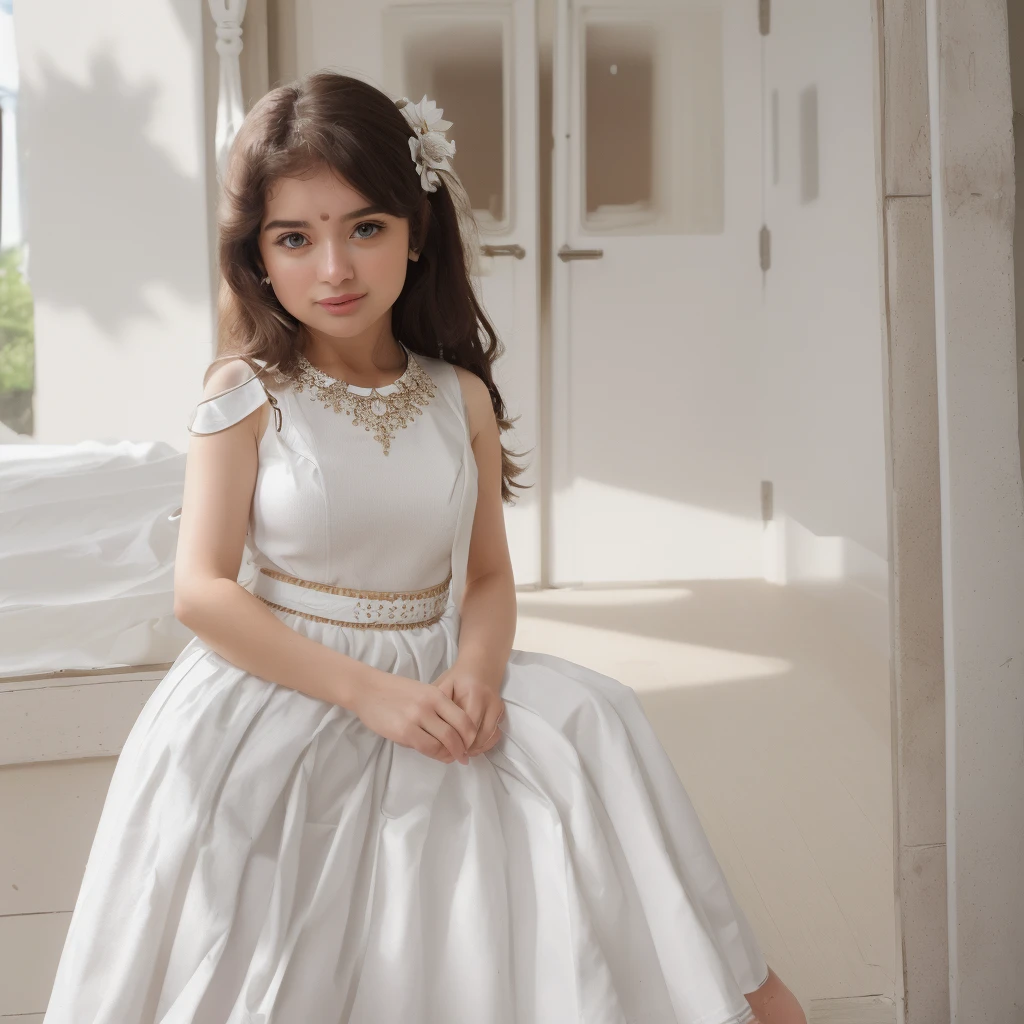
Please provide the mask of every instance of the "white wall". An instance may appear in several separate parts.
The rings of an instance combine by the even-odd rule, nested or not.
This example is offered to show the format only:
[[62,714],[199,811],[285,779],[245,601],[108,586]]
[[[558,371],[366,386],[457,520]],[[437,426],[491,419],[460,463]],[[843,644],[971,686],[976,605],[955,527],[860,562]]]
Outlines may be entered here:
[[[887,586],[886,494],[883,419],[883,364],[879,218],[874,113],[874,41],[869,0],[822,4],[819,0],[775,0],[770,34],[766,41],[765,182],[766,221],[772,234],[771,263],[765,282],[759,374],[764,424],[763,479],[773,481],[778,547],[769,576],[783,582],[846,578],[863,584],[878,596],[876,622],[880,643],[888,644],[883,605]],[[777,90],[777,116],[773,114],[772,92]]]
[[31,281],[36,303],[36,438],[45,442],[72,442],[86,438],[166,441],[183,450],[187,441],[186,421],[212,347],[212,314],[203,105],[202,22],[206,7],[197,0],[152,0],[144,4],[115,0],[101,5],[35,0],[16,6],[15,26],[21,69],[19,132],[23,149]]

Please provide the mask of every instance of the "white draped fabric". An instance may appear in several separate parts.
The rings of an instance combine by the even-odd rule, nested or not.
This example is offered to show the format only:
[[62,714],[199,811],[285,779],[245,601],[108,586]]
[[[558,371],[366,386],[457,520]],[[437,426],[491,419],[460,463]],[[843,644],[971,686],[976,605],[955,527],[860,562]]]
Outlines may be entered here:
[[88,441],[70,445],[40,444],[0,437],[0,672],[0,676],[25,675],[68,669],[88,669],[173,662],[192,636],[173,616],[173,566],[178,522],[167,517],[181,504],[185,457],[167,444]]

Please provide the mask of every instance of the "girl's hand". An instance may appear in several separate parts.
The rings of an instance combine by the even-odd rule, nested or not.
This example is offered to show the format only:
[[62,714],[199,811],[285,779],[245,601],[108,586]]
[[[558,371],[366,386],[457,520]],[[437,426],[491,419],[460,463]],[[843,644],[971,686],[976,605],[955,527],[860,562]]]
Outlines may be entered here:
[[463,764],[468,764],[467,750],[477,731],[476,724],[467,713],[452,700],[450,694],[437,687],[381,670],[373,670],[370,681],[359,690],[351,709],[369,728],[383,737],[447,763],[457,759]]
[[[473,756],[490,750],[502,736],[498,723],[505,713],[505,706],[496,686],[469,667],[461,665],[457,659],[452,667],[440,675],[432,684],[465,711],[474,724],[476,734],[468,749],[468,755]],[[453,760],[449,754],[446,764]]]

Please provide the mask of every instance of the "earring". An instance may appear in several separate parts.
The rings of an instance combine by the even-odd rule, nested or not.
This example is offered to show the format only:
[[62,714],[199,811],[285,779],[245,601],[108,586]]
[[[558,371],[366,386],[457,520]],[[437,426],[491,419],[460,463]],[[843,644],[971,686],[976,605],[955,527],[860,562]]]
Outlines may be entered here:
[[261,284],[265,285],[270,283],[270,279],[269,274],[261,279]]

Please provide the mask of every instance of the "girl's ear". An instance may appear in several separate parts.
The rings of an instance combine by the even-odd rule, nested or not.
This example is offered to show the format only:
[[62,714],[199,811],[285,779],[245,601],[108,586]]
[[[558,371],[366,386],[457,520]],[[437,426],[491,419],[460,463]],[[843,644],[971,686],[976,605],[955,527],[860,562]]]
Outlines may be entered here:
[[428,227],[430,220],[430,208],[429,201],[423,196],[420,207],[416,215],[410,220],[409,227],[410,244],[409,259],[414,261],[418,260],[424,246]]

